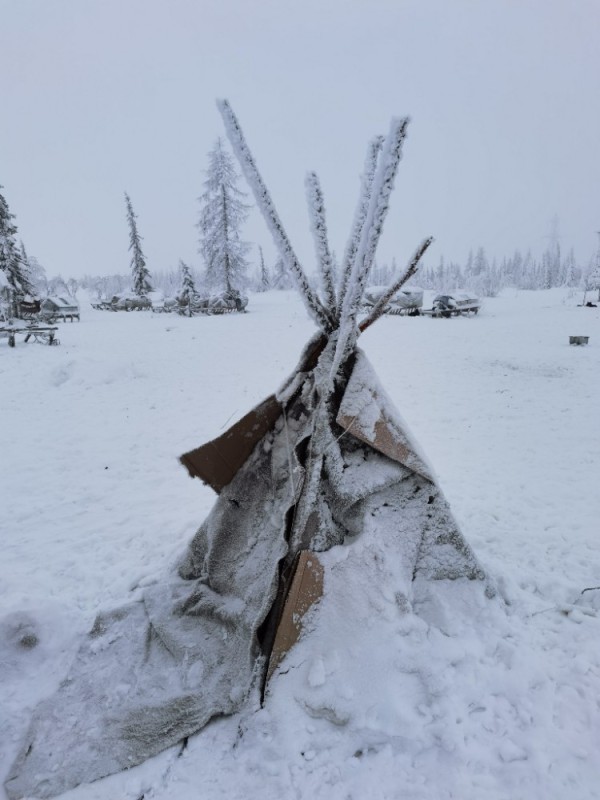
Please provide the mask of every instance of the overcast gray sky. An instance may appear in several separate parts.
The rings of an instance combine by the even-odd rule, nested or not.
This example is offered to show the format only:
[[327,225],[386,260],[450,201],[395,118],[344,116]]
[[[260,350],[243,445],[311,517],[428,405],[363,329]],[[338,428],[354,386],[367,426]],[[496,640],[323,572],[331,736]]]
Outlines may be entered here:
[[[180,257],[200,268],[196,227],[207,152],[223,129],[214,98],[227,97],[238,115],[291,238],[308,271],[313,272],[313,254],[305,208],[303,178],[308,168],[319,172],[325,193],[333,248],[341,255],[352,218],[367,141],[375,133],[386,132],[391,115],[410,115],[412,120],[379,257],[403,262],[425,234],[436,236],[429,262],[444,257],[464,263],[470,247],[484,246],[490,255],[506,255],[517,247],[541,252],[547,245],[553,215],[559,215],[562,247],[573,246],[582,264],[595,252],[600,221],[600,0],[0,0],[0,72],[2,79],[0,130],[0,182],[29,253],[36,255],[51,275],[106,274],[130,270],[123,192],[128,191],[135,208],[150,270],[174,267]],[[247,240],[263,245],[269,262],[275,254],[267,231],[255,211],[245,230]]]

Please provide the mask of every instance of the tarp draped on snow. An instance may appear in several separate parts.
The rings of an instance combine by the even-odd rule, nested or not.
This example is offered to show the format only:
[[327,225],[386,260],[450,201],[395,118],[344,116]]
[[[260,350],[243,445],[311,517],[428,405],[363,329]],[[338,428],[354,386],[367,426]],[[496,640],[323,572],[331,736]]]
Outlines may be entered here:
[[[363,353],[357,352],[335,421],[323,426],[316,374],[331,355],[327,347],[315,369],[297,373],[280,399],[280,413],[228,485],[224,486],[212,511],[198,531],[174,573],[145,590],[142,600],[99,615],[57,693],[39,706],[5,785],[10,798],[49,797],[136,764],[195,733],[214,716],[237,711],[267,668],[263,625],[277,597],[281,568],[307,547],[317,551],[351,543],[365,526],[367,517],[376,517],[377,536],[394,542],[394,551],[402,554],[396,594],[410,607],[412,581],[417,577],[483,579],[483,572],[458,529],[426,463],[412,443],[404,425],[386,397]],[[313,447],[320,457],[319,480],[309,504],[301,502],[310,496]]]

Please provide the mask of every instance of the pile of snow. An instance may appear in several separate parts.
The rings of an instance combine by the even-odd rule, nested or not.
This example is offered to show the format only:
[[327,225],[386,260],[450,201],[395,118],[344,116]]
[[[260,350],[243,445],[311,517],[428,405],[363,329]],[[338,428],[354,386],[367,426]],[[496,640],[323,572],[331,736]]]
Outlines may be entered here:
[[[457,582],[420,586],[414,615],[390,590],[394,561],[388,546],[371,535],[325,553],[327,579],[323,601],[313,611],[305,636],[283,661],[261,710],[256,699],[243,714],[213,722],[180,752],[171,750],[136,768],[66,794],[70,800],[152,800],[338,798],[586,800],[599,796],[596,761],[600,743],[600,659],[599,584],[597,459],[600,448],[597,406],[600,359],[600,310],[575,307],[581,298],[557,291],[508,293],[487,302],[479,317],[448,319],[386,317],[364,335],[360,343],[435,469],[465,536],[500,588],[494,601]],[[136,597],[177,558],[212,505],[212,492],[186,476],[176,456],[214,436],[283,382],[313,329],[293,294],[272,292],[253,297],[251,314],[194,318],[105,314],[84,309],[81,325],[64,328],[58,348],[0,342],[0,377],[5,390],[0,421],[3,550],[0,565],[0,769],[5,776],[37,701],[53,693],[97,612]],[[568,335],[589,335],[588,347],[569,348]]]

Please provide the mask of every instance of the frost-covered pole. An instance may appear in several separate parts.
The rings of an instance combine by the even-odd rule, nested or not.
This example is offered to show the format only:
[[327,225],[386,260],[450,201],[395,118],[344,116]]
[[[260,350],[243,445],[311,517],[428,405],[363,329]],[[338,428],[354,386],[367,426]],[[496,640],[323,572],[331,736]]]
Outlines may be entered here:
[[306,174],[305,183],[310,225],[315,245],[316,257],[322,286],[326,303],[328,308],[335,309],[337,304],[335,289],[333,279],[333,264],[328,242],[326,219],[323,194],[317,174],[313,171]]
[[427,237],[420,245],[415,252],[407,268],[404,272],[388,289],[381,297],[373,307],[369,315],[359,324],[359,330],[361,333],[373,324],[383,314],[388,303],[396,292],[414,275],[418,268],[421,259],[424,254],[433,241],[433,237]]
[[354,346],[359,332],[356,321],[369,273],[371,269],[389,206],[389,201],[402,152],[402,148],[409,120],[408,118],[396,118],[391,121],[390,131],[385,141],[373,182],[372,194],[344,300],[340,318],[340,333],[332,366],[332,378],[336,374],[338,369]]
[[299,261],[296,256],[268,191],[260,174],[237,119],[227,100],[218,100],[217,105],[223,118],[228,137],[259,208],[269,228],[277,248],[287,268],[294,278],[310,315],[321,329],[328,332],[333,328],[333,317],[322,305],[318,297],[311,287]]
[[342,263],[338,288],[338,301],[336,311],[336,317],[339,321],[350,278],[354,265],[365,221],[368,211],[374,177],[377,165],[377,160],[385,139],[382,135],[376,137],[370,141],[361,180],[361,185],[358,203],[356,208],[350,236],[346,246]]

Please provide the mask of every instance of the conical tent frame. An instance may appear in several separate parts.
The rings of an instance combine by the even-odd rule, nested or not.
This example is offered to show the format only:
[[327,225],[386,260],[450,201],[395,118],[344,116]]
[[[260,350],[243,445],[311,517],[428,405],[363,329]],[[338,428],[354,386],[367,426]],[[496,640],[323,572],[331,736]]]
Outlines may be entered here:
[[[308,348],[295,375],[315,369],[329,341],[335,340],[335,346],[328,360],[329,372],[321,387],[320,409],[328,409],[334,394],[339,394],[348,374],[348,367],[358,336],[382,315],[389,300],[417,271],[421,259],[433,240],[430,236],[420,244],[404,272],[396,278],[364,319],[357,320],[386,215],[408,125],[408,118],[393,119],[387,137],[377,136],[369,144],[356,211],[337,286],[333,278],[333,265],[328,238],[323,194],[317,174],[309,171],[305,181],[310,223],[323,299],[312,288],[287,235],[236,116],[226,100],[218,102],[230,142],[272,235],[280,256],[294,278],[298,290],[321,333]],[[310,536],[304,531],[294,534],[292,527],[297,526],[296,511],[302,507],[306,492],[318,480],[324,454],[316,452],[311,442],[311,467],[304,479],[303,489],[289,522],[286,536],[290,549],[280,568],[279,588],[271,610],[259,632],[266,668],[263,687],[287,648],[299,635],[298,621],[318,596],[319,577],[306,583],[306,562],[314,566],[313,575],[319,574],[317,554],[309,552]],[[273,394],[239,421],[220,437],[180,457],[190,475],[198,477],[218,492],[233,479],[254,448],[286,409]],[[383,422],[378,438],[394,442],[394,434]],[[345,431],[354,433],[351,419],[345,419]],[[288,601],[290,593],[297,595],[293,604]]]
[[373,267],[376,251],[382,232],[409,122],[408,117],[392,119],[387,137],[376,136],[369,144],[356,211],[337,286],[333,283],[331,258],[327,235],[322,191],[316,173],[308,173],[306,180],[310,219],[317,257],[317,267],[329,306],[325,304],[312,288],[288,237],[248,145],[239,122],[227,100],[220,100],[217,104],[223,118],[228,137],[260,210],[271,232],[275,246],[293,278],[309,313],[323,333],[329,335],[336,331],[343,332],[337,349],[343,351],[333,360],[338,366],[356,341],[357,336],[381,316],[389,300],[415,273],[422,257],[433,241],[432,237],[426,238],[419,246],[404,272],[393,282],[377,304],[360,324],[356,324],[368,278]]

